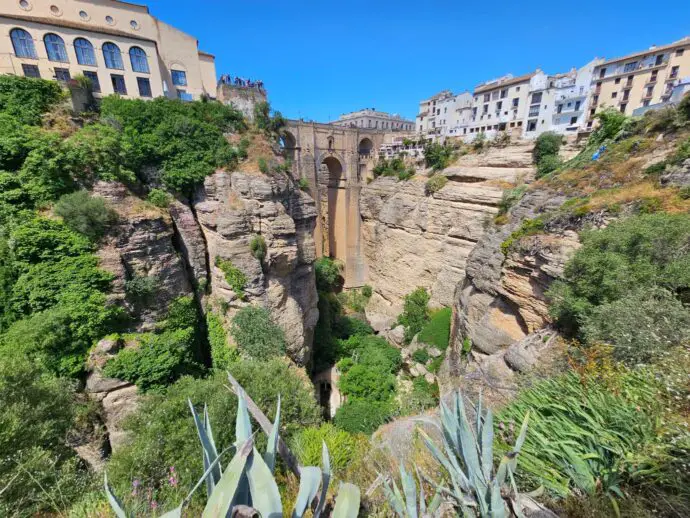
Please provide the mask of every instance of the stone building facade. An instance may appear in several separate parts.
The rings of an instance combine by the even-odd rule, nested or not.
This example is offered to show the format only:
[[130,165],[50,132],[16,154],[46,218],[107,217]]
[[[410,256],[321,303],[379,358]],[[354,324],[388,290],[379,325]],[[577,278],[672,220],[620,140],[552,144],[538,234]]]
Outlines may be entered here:
[[199,50],[197,39],[159,20],[150,14],[148,7],[115,0],[3,0],[0,6],[0,73],[68,81],[81,74],[90,79],[97,97],[116,93],[128,98],[153,98],[163,96],[188,100],[199,99],[203,94],[215,98],[216,90],[215,56]]
[[388,131],[413,131],[415,126],[414,122],[404,119],[400,115],[377,111],[373,108],[369,109],[368,108],[346,114],[341,115],[338,120],[329,123],[336,126]]

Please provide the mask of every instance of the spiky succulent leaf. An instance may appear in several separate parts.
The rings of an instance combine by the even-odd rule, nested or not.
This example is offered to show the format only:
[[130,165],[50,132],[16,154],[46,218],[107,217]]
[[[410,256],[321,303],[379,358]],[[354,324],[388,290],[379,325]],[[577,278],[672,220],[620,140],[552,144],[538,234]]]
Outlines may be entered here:
[[488,409],[482,425],[479,437],[481,437],[481,455],[482,469],[485,480],[489,481],[491,478],[493,467],[493,441],[494,437],[493,422],[493,416],[491,410]]
[[317,494],[321,480],[321,469],[317,467],[302,467],[300,471],[300,483],[299,490],[292,514],[292,518],[301,518],[310,504]]
[[226,468],[222,476],[208,500],[201,517],[208,518],[225,517],[230,510],[234,503],[245,503],[243,502],[235,502],[235,498],[242,479],[247,461],[253,449],[253,440],[250,436],[238,449],[235,455]]
[[417,518],[417,490],[415,481],[413,476],[406,471],[403,462],[400,462],[400,468],[401,482],[405,498],[407,513],[408,518]]
[[270,434],[268,440],[266,451],[264,455],[264,459],[271,472],[273,473],[275,468],[276,455],[278,443],[278,438],[280,423],[281,403],[281,399],[279,394],[278,399],[276,413],[274,423]]
[[338,493],[335,507],[333,511],[332,518],[355,518],[358,516],[360,504],[360,491],[358,487],[349,483],[341,483]]
[[249,456],[245,469],[249,485],[249,490],[251,497],[251,504],[260,514],[263,518],[282,518],[282,505],[279,490],[271,471],[263,459],[254,448],[253,454]]
[[206,478],[207,490],[207,495],[210,496],[214,489],[215,485],[222,475],[222,470],[220,464],[215,462],[218,457],[214,441],[210,433],[210,423],[206,406],[204,408],[204,421],[202,422],[193,405],[190,399],[188,399],[190,410],[193,416],[198,436],[202,446],[203,462],[205,472],[213,465],[215,466]]
[[240,390],[238,394],[238,407],[236,421],[236,444],[238,445],[247,441],[252,434],[252,429],[246,401],[243,390]]
[[113,494],[109,486],[107,477],[107,473],[104,473],[104,486],[108,501],[115,514],[119,518],[127,518],[127,515],[121,503],[117,497]]
[[328,488],[330,483],[331,475],[331,468],[329,451],[325,441],[322,440],[322,476],[321,491],[317,505],[314,511],[314,518],[319,518],[325,506]]

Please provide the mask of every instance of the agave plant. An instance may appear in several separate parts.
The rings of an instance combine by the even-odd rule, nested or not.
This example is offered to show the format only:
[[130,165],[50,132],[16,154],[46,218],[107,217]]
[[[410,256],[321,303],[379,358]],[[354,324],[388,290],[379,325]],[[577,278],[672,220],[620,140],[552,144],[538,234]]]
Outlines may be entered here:
[[[476,409],[476,419],[473,425],[467,417],[462,395],[458,392],[453,395],[452,409],[441,402],[440,411],[443,448],[439,447],[424,431],[420,430],[424,441],[433,456],[443,467],[449,476],[450,488],[418,473],[420,493],[418,498],[414,477],[406,472],[401,464],[401,478],[404,494],[400,492],[393,481],[393,489],[388,481],[384,481],[384,488],[389,502],[400,518],[436,517],[440,515],[441,499],[449,502],[467,517],[479,515],[483,518],[504,518],[512,515],[523,516],[517,500],[524,501],[529,495],[519,498],[513,476],[517,466],[517,458],[526,436],[529,414],[525,416],[519,435],[512,450],[503,457],[497,469],[494,469],[493,452],[493,416],[490,408],[483,413],[481,395]],[[423,481],[436,488],[436,494],[428,507],[424,502]]]
[[[204,468],[204,474],[189,494],[177,508],[164,514],[161,518],[179,518],[195,491],[205,482],[208,496],[202,517],[207,518],[246,516],[260,516],[266,518],[282,518],[283,514],[281,498],[273,475],[279,446],[286,448],[279,438],[280,410],[280,397],[278,401],[275,420],[268,435],[268,443],[264,455],[259,454],[254,444],[254,435],[249,417],[247,400],[251,401],[237,384],[238,407],[236,422],[236,443],[228,450],[234,450],[234,455],[223,471],[221,460],[225,451],[218,453],[215,443],[206,406],[202,416],[198,415],[190,400],[189,404],[202,448]],[[325,441],[322,445],[322,468],[312,466],[296,468],[300,479],[299,490],[291,518],[301,518],[310,507],[314,518],[319,518],[324,510],[331,478],[330,457]],[[360,496],[359,488],[353,484],[341,483],[336,503],[332,516],[336,518],[356,518],[359,510]],[[105,490],[110,504],[118,518],[128,518],[121,503],[112,492],[105,476]]]

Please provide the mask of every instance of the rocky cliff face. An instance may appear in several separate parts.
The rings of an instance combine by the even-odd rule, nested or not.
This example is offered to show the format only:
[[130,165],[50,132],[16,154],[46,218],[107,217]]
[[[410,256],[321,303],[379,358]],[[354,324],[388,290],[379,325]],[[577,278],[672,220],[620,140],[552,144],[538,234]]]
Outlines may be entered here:
[[430,290],[432,304],[449,306],[453,304],[456,284],[464,282],[467,258],[485,233],[498,209],[504,188],[532,174],[531,144],[521,143],[498,149],[492,148],[483,153],[463,156],[455,166],[442,171],[449,181],[439,192],[429,194],[425,193],[425,178],[400,183],[392,178],[380,178],[363,188],[361,197],[362,237],[363,248],[369,271],[369,281],[375,291],[367,310],[368,317],[375,323],[389,324],[402,308],[403,297],[420,285]]
[[[313,199],[295,187],[288,177],[219,171],[208,178],[196,194],[193,204],[205,241],[210,273],[209,297],[226,307],[225,317],[228,322],[240,308],[249,304],[258,304],[270,309],[273,316],[285,332],[288,343],[288,355],[299,364],[306,364],[310,358],[314,329],[318,320],[317,297],[313,267],[315,248],[313,235],[316,219],[316,211]],[[216,258],[230,262],[247,276],[244,299],[240,298],[228,283],[222,270],[215,265]],[[250,241],[257,235],[263,236],[267,245],[267,256],[261,262],[251,254]]]

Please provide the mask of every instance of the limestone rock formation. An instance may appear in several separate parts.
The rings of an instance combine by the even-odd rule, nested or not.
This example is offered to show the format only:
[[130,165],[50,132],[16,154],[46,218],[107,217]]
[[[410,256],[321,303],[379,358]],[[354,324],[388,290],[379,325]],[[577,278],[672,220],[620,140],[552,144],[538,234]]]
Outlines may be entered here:
[[[93,195],[104,197],[119,216],[117,224],[110,230],[98,252],[101,262],[101,267],[115,275],[110,296],[111,302],[119,303],[125,306],[138,323],[136,327],[138,331],[151,330],[157,322],[165,318],[170,303],[173,299],[192,293],[192,288],[184,265],[174,246],[174,228],[170,216],[163,210],[159,209],[135,196],[122,184],[110,182],[99,182],[94,186]],[[127,283],[135,280],[148,278],[152,292],[145,297],[145,301],[135,299],[127,296]]]
[[530,143],[518,143],[501,149],[491,148],[484,153],[462,156],[456,164],[442,172],[450,181],[440,190],[430,195],[425,192],[425,177],[402,182],[390,177],[379,178],[363,188],[361,193],[362,239],[364,253],[368,265],[369,281],[375,291],[367,309],[367,316],[371,321],[384,322],[400,313],[404,296],[419,286],[427,288],[432,295],[431,305],[453,305],[455,286],[464,281],[467,259],[478,241],[482,238],[498,210],[504,188],[533,174]]
[[[249,304],[258,304],[270,309],[277,323],[285,332],[288,343],[288,355],[300,365],[309,361],[314,329],[318,319],[317,296],[313,266],[315,251],[313,232],[316,221],[316,212],[313,199],[295,187],[292,181],[285,175],[268,176],[248,173],[218,171],[206,179],[195,195],[193,205],[205,241],[210,273],[209,293],[212,300],[221,301],[226,310],[225,318],[229,321],[240,308]],[[229,285],[222,270],[216,264],[216,258],[229,262],[245,275],[247,280],[242,298]],[[266,257],[261,261],[253,256],[249,246],[252,238],[260,234],[265,240],[267,247]]]

